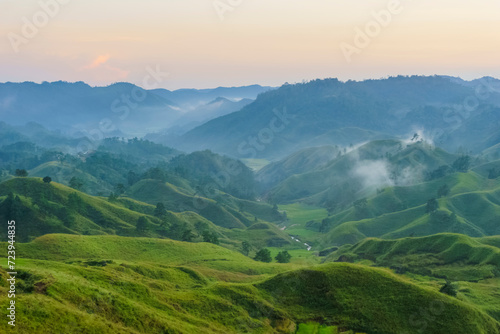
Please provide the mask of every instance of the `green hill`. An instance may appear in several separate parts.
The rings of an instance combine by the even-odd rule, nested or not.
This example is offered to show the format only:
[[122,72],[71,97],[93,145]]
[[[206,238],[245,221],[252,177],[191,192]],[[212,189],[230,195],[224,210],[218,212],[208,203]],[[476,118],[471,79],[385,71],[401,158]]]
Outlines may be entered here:
[[[143,235],[160,236],[160,231],[167,225],[183,224],[187,222],[206,221],[203,218],[192,213],[188,214],[167,212],[164,222],[152,215],[128,209],[118,201],[112,202],[102,198],[94,197],[54,182],[48,184],[37,178],[14,178],[0,184],[0,215],[3,220],[14,219],[21,226],[16,234],[20,241],[25,241],[31,238],[50,233],[101,234],[114,234],[130,236],[139,236]],[[137,222],[142,215],[146,217],[150,225],[147,231],[138,231],[136,227]],[[6,231],[1,231],[0,235],[6,238]]]
[[481,175],[490,179],[495,179],[499,177],[500,177],[500,160],[493,160],[495,161],[490,161],[479,165],[473,168],[472,170],[477,173]]
[[[475,237],[481,236],[496,235],[500,233],[497,218],[500,214],[500,185],[498,180],[491,180],[484,178],[473,172],[452,174],[440,179],[411,186],[386,188],[375,196],[367,199],[362,202],[357,202],[351,207],[337,214],[331,216],[323,221],[324,231],[329,231],[323,238],[325,245],[339,245],[347,243],[355,243],[366,237],[378,237],[386,239],[399,238],[412,235],[417,236],[422,236],[445,232],[460,233]],[[445,185],[449,188],[449,193],[438,200],[439,208],[436,212],[427,213],[426,204],[429,199],[438,197],[438,190]]]
[[269,204],[236,198],[228,194],[220,192],[212,199],[201,196],[195,192],[190,194],[179,188],[169,183],[165,183],[158,180],[142,180],[131,187],[126,194],[130,197],[147,203],[154,204],[161,202],[165,204],[168,210],[177,212],[188,211],[196,212],[200,215],[212,221],[217,225],[228,228],[243,228],[254,223],[256,217],[263,220],[270,221],[277,221],[283,219],[278,212]]
[[[52,161],[40,165],[28,172],[30,176],[43,178],[50,175],[53,181],[59,183],[68,185],[71,179],[74,177],[78,179],[83,183],[82,190],[88,191],[88,193],[95,194],[101,193],[108,194],[113,191],[113,187],[110,183],[96,177],[88,173],[78,169],[74,165]],[[118,183],[123,182],[123,177],[114,171],[112,174]]]
[[301,174],[290,176],[271,190],[268,195],[270,201],[278,203],[287,203],[300,200],[309,204],[325,206],[332,211],[336,211],[367,195],[372,195],[378,189],[393,185],[410,185],[422,182],[426,179],[428,173],[443,165],[450,165],[457,157],[423,142],[416,142],[408,144],[398,140],[381,140],[367,143],[335,159],[322,168]]
[[213,188],[230,194],[236,197],[250,200],[254,199],[256,194],[256,185],[253,173],[247,166],[240,161],[224,156],[213,153],[209,150],[205,150],[175,157],[169,162],[168,168],[179,176],[188,180],[200,187],[205,197],[210,196],[212,191],[208,188]]
[[394,268],[401,272],[408,271],[416,273],[455,280],[475,280],[500,277],[500,248],[491,245],[500,242],[500,237],[474,238],[458,234],[436,234],[431,236],[390,240],[385,240],[374,238],[367,238],[356,244],[343,247],[328,256],[324,261],[336,261],[340,259],[351,262],[370,261],[378,266]]
[[[356,332],[398,334],[404,332],[413,333],[425,327],[425,333],[499,334],[499,323],[474,306],[439,293],[435,287],[423,287],[383,270],[348,264],[331,264],[303,269],[293,264],[268,264],[254,261],[235,252],[210,244],[202,243],[196,244],[147,238],[131,238],[112,236],[46,235],[26,244],[17,243],[17,286],[16,305],[18,333],[147,333],[280,333],[305,333],[306,324],[320,323],[333,330],[337,328],[345,332],[350,329]],[[6,283],[3,279],[0,288],[0,304],[3,308],[8,301]],[[7,331],[7,322],[1,322],[1,331]]]
[[217,225],[227,228],[245,228],[245,223],[234,216],[223,207],[219,205],[213,200],[207,198],[187,195],[171,184],[162,182],[158,180],[142,180],[137,183],[128,190],[127,195],[133,198],[147,203],[154,204],[161,202],[165,204],[167,210],[178,211],[176,212],[189,211],[197,212],[202,216],[212,221]]
[[498,143],[488,148],[481,153],[482,156],[492,159],[496,160],[500,158],[500,143]]
[[341,151],[339,147],[331,146],[324,146],[320,147],[313,147],[301,150],[277,162],[274,162],[265,166],[257,173],[256,178],[266,189],[275,185],[289,177],[296,174],[301,174],[319,169],[324,166],[329,162],[336,158]]
[[[141,237],[166,237],[178,240],[204,241],[203,234],[209,232],[216,236],[221,245],[236,250],[240,250],[242,241],[247,241],[255,249],[266,247],[283,247],[291,244],[288,234],[261,220],[256,225],[254,217],[243,210],[254,212],[260,217],[269,218],[281,216],[268,205],[250,201],[236,199],[228,195],[224,196],[226,204],[203,198],[202,204],[207,203],[206,207],[189,207],[196,199],[180,192],[175,186],[152,180],[139,181],[133,188],[140,192],[155,205],[149,204],[125,197],[116,198],[111,201],[104,198],[91,196],[55,182],[48,184],[37,178],[14,178],[0,184],[0,218],[5,221],[15,219],[20,227],[17,233],[18,241],[28,241],[36,237],[51,233],[59,233],[89,235],[115,235]],[[162,217],[154,216],[155,206],[158,202],[163,202],[167,210]],[[138,226],[141,217],[146,219],[145,226]],[[6,238],[7,229],[2,229],[0,236]],[[209,218],[205,218],[193,211],[198,211]],[[155,186],[159,189],[155,196]],[[243,225],[242,220],[250,227]],[[231,205],[240,209],[234,209]]]
[[280,274],[258,285],[269,293],[278,305],[286,309],[292,317],[305,321],[312,318],[319,319],[324,323],[336,323],[346,327],[369,333],[414,333],[423,332],[431,334],[452,333],[498,333],[500,329],[498,322],[484,313],[467,304],[427,288],[422,288],[383,270],[348,264],[330,264],[312,269],[305,269]]

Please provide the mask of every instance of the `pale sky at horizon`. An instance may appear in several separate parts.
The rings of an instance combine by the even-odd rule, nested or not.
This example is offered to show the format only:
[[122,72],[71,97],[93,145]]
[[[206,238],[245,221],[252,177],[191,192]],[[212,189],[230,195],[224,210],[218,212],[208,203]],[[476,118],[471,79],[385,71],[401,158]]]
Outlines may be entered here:
[[[240,5],[224,13],[224,21],[219,18],[213,0],[65,0],[53,17],[32,36],[22,35],[23,17],[33,23],[33,16],[43,12],[38,0],[15,1],[0,0],[0,82],[40,81],[81,81],[100,86],[122,81],[141,85],[149,67],[158,67],[171,74],[160,86],[168,89],[187,88],[202,88],[256,84],[278,86],[286,82],[298,82],[317,78],[336,77],[342,80],[386,77],[391,75],[432,74],[452,75],[470,79],[486,76],[500,77],[500,1],[486,0],[471,1],[463,0],[401,0],[401,13],[392,16],[390,23],[370,38],[370,44],[353,55],[350,63],[344,58],[340,46],[342,42],[354,45],[355,28],[365,29],[366,24],[375,21],[371,13],[386,9],[391,1],[313,0],[242,0]],[[13,34],[25,38],[16,53],[9,40]],[[222,0],[218,3],[239,3],[235,0]],[[57,0],[39,0],[45,4]]]

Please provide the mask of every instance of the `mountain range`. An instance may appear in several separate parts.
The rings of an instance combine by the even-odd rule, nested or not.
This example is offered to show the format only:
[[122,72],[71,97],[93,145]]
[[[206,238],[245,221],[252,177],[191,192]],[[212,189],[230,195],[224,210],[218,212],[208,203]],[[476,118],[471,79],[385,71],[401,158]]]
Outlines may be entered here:
[[[399,76],[386,79],[342,82],[336,79],[315,80],[276,88],[255,86],[201,90],[144,90],[124,82],[106,87],[91,87],[83,83],[0,84],[0,218],[6,228],[0,229],[0,248],[16,251],[16,313],[19,333],[183,333],[384,334],[419,333],[500,334],[500,81],[489,77],[470,81],[444,76]],[[0,304],[7,308],[9,285],[0,279]],[[15,248],[7,225],[15,220]],[[0,322],[0,333],[9,331],[7,322]],[[10,275],[3,265],[0,276]]]
[[500,130],[500,81],[489,77],[471,81],[464,81],[457,78],[440,76],[426,77],[417,76],[409,77],[398,76],[386,79],[342,82],[336,79],[316,80],[307,83],[283,86],[278,89],[262,94],[256,100],[239,111],[207,122],[183,135],[177,147],[183,150],[207,149],[241,158],[270,158],[283,157],[301,149],[314,146],[331,145],[347,146],[355,145],[372,140],[411,136],[418,133],[443,148],[453,152],[460,148],[478,153],[498,143]]

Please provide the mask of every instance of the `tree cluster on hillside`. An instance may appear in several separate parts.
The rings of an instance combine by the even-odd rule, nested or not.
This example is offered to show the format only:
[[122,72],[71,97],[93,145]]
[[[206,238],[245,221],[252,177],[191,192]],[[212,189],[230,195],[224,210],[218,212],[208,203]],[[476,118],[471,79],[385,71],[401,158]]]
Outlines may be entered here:
[[[268,263],[272,262],[271,252],[267,248],[263,248],[258,251],[254,256],[254,260],[262,262]],[[291,259],[292,256],[290,255],[288,251],[284,250],[285,251],[280,251],[275,258],[275,260],[279,263],[289,263]]]
[[437,200],[434,198],[427,200],[426,209],[426,213],[432,213],[439,209],[439,204]]

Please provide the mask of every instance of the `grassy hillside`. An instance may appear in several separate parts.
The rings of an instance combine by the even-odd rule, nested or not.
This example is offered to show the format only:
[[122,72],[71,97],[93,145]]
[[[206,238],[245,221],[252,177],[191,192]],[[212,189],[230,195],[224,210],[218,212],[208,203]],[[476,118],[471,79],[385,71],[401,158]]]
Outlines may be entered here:
[[[467,173],[455,173],[436,180],[419,184],[413,186],[385,188],[376,195],[337,214],[331,216],[324,221],[325,229],[329,231],[324,238],[325,244],[335,244],[355,243],[366,237],[399,238],[409,236],[422,236],[445,232],[460,233],[476,237],[479,236],[496,235],[500,233],[497,218],[500,214],[500,185],[498,180],[487,179],[473,172]],[[437,211],[428,213],[426,204],[429,199],[438,197],[438,190],[446,185],[449,190],[448,194],[438,199],[439,207]]]
[[[42,178],[49,175],[55,183],[56,182],[67,185],[72,178],[74,177],[80,180],[84,185],[83,190],[90,193],[95,194],[99,193],[108,194],[112,192],[113,188],[110,183],[104,181],[76,168],[72,165],[55,161],[51,161],[40,165],[28,172],[30,176]],[[121,175],[118,174],[113,177],[119,182],[123,181]]]
[[[425,327],[426,333],[486,333],[497,334],[500,330],[499,323],[475,307],[437,292],[434,288],[420,287],[383,270],[348,264],[332,264],[302,269],[295,264],[267,264],[253,261],[242,255],[214,245],[205,243],[193,244],[168,240],[102,236],[48,235],[26,244],[18,244],[18,288],[17,303],[17,333],[142,333],[292,333],[311,333],[310,328],[320,328],[335,333],[335,327],[345,332],[350,329],[356,332],[398,334],[402,332],[415,332]],[[5,306],[7,302],[5,280],[0,287],[0,305]],[[7,322],[1,322],[0,329],[7,330]],[[411,316],[424,322],[408,321]],[[423,306],[428,313],[420,313]]]
[[[48,233],[112,234],[130,235],[135,233],[137,222],[141,214],[106,200],[88,195],[54,182],[48,184],[37,178],[15,178],[0,184],[0,197],[3,201],[1,211],[2,219],[14,219],[22,224],[17,235],[20,241]],[[149,217],[151,223],[159,225],[159,221],[153,217]],[[9,194],[13,194],[15,198],[9,198]],[[0,235],[6,235],[3,230]]]
[[[141,181],[133,187],[154,205],[142,202],[126,197],[119,197],[111,201],[105,198],[91,196],[55,182],[48,184],[37,178],[14,178],[0,184],[0,218],[5,221],[15,219],[20,227],[17,234],[18,241],[28,241],[36,237],[50,233],[60,233],[86,235],[115,235],[141,237],[166,237],[178,240],[203,241],[203,233],[208,232],[216,236],[221,245],[236,250],[241,250],[241,242],[248,241],[255,251],[263,247],[280,247],[290,245],[290,238],[287,233],[279,230],[276,226],[268,224],[243,211],[256,212],[260,217],[271,218],[277,214],[271,206],[250,201],[236,199],[228,195],[224,199],[233,206],[208,199],[202,199],[209,204],[205,207],[187,207],[196,199],[180,192],[177,187],[160,181],[148,180]],[[159,202],[166,204],[166,208],[178,212],[166,211],[160,218],[154,215],[155,205]],[[137,225],[140,218],[146,218],[145,226]],[[1,229],[0,236],[6,238],[7,229]],[[199,211],[205,218],[193,211]],[[229,222],[235,225],[223,225]],[[240,211],[232,206],[240,207]],[[245,222],[249,227],[245,226],[241,221]],[[155,193],[156,186],[159,190]]]
[[275,221],[281,219],[279,213],[273,209],[270,205],[249,200],[239,199],[228,194],[220,193],[212,199],[201,196],[195,193],[189,194],[169,183],[165,183],[158,180],[142,180],[131,187],[127,193],[128,196],[147,203],[154,204],[161,202],[165,204],[168,210],[179,212],[186,211],[193,211],[213,222],[217,225],[227,228],[243,228],[250,225],[255,222],[255,216],[259,219],[270,221]]
[[[314,317],[324,323],[339,321],[341,325],[370,333],[416,333],[420,331],[427,333],[496,333],[500,330],[498,322],[471,306],[430,289],[424,289],[383,270],[347,264],[330,264],[312,269],[306,269],[280,274],[258,285],[269,293],[278,305],[288,310],[293,317],[305,320]],[[428,313],[419,313],[423,306]],[[409,321],[409,319],[418,319],[422,321]]]
[[367,143],[335,159],[322,168],[291,176],[271,189],[267,196],[272,201],[278,203],[288,203],[299,200],[311,204],[324,206],[333,211],[337,211],[351,204],[356,200],[365,196],[374,194],[377,189],[393,185],[400,186],[422,183],[426,178],[428,173],[443,165],[450,165],[457,157],[423,142],[406,143],[398,140],[381,140]]
[[427,275],[455,280],[471,280],[475,281],[489,278],[500,277],[500,248],[491,245],[492,241],[499,242],[500,237],[474,238],[458,234],[436,234],[431,236],[388,240],[373,238],[368,238],[354,245],[343,247],[328,256],[324,261],[336,261],[340,259],[353,262],[370,261],[378,266],[395,268],[399,271],[408,271]]
[[336,158],[341,151],[340,147],[330,146],[324,146],[320,147],[314,147],[301,150],[279,161],[267,165],[258,171],[256,178],[265,189],[272,187],[289,177],[295,174],[301,174],[319,169],[324,166],[329,162]]
[[500,160],[496,160],[492,161],[489,161],[474,167],[473,171],[479,174],[484,177],[491,179],[497,179],[500,175]]
[[142,180],[131,187],[127,194],[129,196],[140,201],[152,204],[156,204],[160,202],[164,203],[167,209],[179,212],[188,210],[189,211],[197,212],[202,216],[212,221],[219,226],[230,228],[244,228],[246,224],[233,215],[213,200],[208,198],[191,196],[184,193],[178,188],[171,184],[162,182],[158,180]]

